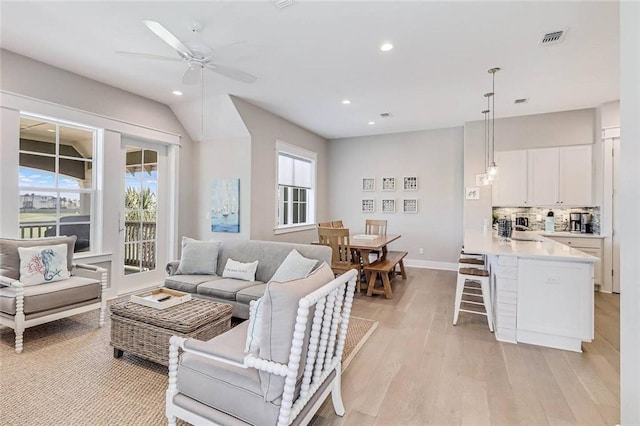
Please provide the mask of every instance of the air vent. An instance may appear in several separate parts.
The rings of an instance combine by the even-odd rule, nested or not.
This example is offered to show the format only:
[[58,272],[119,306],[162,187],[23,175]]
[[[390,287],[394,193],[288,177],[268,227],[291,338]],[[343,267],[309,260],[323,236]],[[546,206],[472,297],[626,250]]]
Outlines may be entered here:
[[515,99],[514,103],[517,104],[522,104],[527,102],[528,100],[528,98],[518,98],[520,99]]
[[379,115],[383,118],[389,118],[393,117],[393,114],[389,112],[384,112],[386,113],[382,113]]
[[547,45],[556,44],[562,42],[564,37],[565,31],[561,30],[559,31],[551,32],[543,35],[542,39],[541,40],[540,45],[546,46]]

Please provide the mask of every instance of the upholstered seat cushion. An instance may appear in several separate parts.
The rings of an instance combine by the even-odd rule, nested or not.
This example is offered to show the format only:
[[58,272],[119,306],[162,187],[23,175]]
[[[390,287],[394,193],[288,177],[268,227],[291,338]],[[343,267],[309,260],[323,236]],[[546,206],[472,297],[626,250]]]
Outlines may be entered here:
[[198,285],[205,282],[218,280],[223,278],[213,275],[170,275],[165,280],[164,287],[180,291],[191,293],[196,293]]
[[266,284],[262,283],[262,284],[255,285],[241,290],[236,294],[236,300],[241,303],[244,303],[248,305],[251,301],[256,300],[263,296],[264,292],[265,292]]
[[[34,286],[30,286],[24,287],[24,311],[25,315],[54,309],[100,298],[101,294],[101,282],[96,280],[77,276],[73,276],[68,279]],[[0,312],[10,315],[15,315],[16,311],[16,302],[15,304],[16,290],[14,287],[0,287]]]
[[[258,371],[252,368],[246,369],[210,360],[194,354],[184,353],[178,366],[177,377],[177,384],[180,393],[191,398],[250,424],[263,425],[276,423],[280,407],[280,400],[273,402],[265,402],[262,392]],[[205,351],[229,359],[239,362],[243,361],[248,320],[230,330],[206,342],[192,340],[186,341],[186,347]]]
[[226,278],[222,278],[217,280],[202,283],[197,286],[197,294],[204,296],[213,297],[226,300],[236,300],[236,293],[244,289],[263,283],[256,281],[247,281],[236,279]]

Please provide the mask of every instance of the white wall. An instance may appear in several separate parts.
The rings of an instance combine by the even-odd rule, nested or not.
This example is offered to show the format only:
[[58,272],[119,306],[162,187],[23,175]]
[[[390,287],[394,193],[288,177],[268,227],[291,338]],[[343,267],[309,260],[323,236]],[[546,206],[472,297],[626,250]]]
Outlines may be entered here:
[[621,86],[620,90],[621,130],[621,169],[620,206],[621,227],[624,231],[621,235],[621,310],[620,314],[621,332],[621,425],[636,425],[640,424],[640,244],[640,228],[638,222],[640,207],[640,124],[640,47],[640,2],[620,2],[621,44]]
[[[187,135],[180,123],[168,106],[5,50],[0,50],[0,88],[4,93],[1,102],[3,107],[0,143],[1,147],[2,168],[0,172],[3,201],[17,199],[18,160],[17,162],[19,117],[14,107],[6,112],[6,104],[13,98],[23,99],[32,106],[27,112],[45,114],[44,110],[55,109],[71,116],[85,116],[117,127],[135,130],[139,135],[172,134],[171,138],[178,140],[176,135]],[[121,132],[110,130],[105,133],[105,165],[106,171],[104,187],[103,230],[103,252],[113,254],[118,253],[118,211],[112,207],[120,203],[119,191],[110,184],[109,173],[120,151]],[[178,234],[193,234],[195,229],[191,206],[193,201],[191,193],[194,182],[191,141],[188,136],[182,136],[178,157]],[[3,202],[0,207],[2,236],[17,236],[18,210],[15,203]],[[125,291],[116,281],[110,291]],[[117,276],[116,271],[111,270],[111,277]],[[71,121],[69,117],[54,117]],[[106,260],[102,255],[96,262]]]
[[[407,265],[441,268],[453,268],[457,260],[462,242],[462,213],[463,127],[452,128],[331,140],[329,154],[331,173],[329,178],[330,208],[327,215],[319,217],[319,221],[342,219],[353,232],[364,232],[365,219],[388,219],[388,233],[402,234],[402,238],[391,244],[391,249],[408,251]],[[418,214],[402,214],[401,203],[403,198],[418,198]],[[419,188],[417,192],[401,190],[403,176],[419,176]],[[396,199],[396,214],[381,214],[381,199],[386,197]],[[384,192],[380,190],[382,176],[396,177],[396,192]],[[362,198],[374,198],[376,202],[376,212],[372,214],[361,213],[361,202]],[[362,177],[376,177],[376,192],[361,192]],[[424,249],[424,255],[419,255],[419,247]]]
[[[595,108],[495,119],[495,151],[500,151],[570,145],[593,144],[596,130],[596,112]],[[484,121],[466,122],[464,128],[464,183],[466,187],[475,186],[475,175],[483,173],[485,168],[484,145]],[[480,187],[480,200],[465,200],[464,207],[464,227],[481,229],[484,219],[491,219],[491,187]],[[602,179],[602,168],[593,170],[598,174],[594,179]],[[594,156],[594,164],[601,158],[596,148]]]
[[[199,99],[173,105],[172,110],[188,130],[193,139],[193,160],[189,165],[195,177],[191,185],[192,193],[189,198],[190,202],[191,218],[195,225],[194,229],[195,233],[187,236],[199,239],[249,239],[251,234],[251,136],[229,95],[222,95],[204,99],[204,109]],[[220,233],[211,231],[211,191],[213,179],[240,178],[240,233]],[[204,131],[201,126],[201,116],[204,112]]]
[[317,153],[317,217],[326,217],[328,210],[328,180],[329,168],[327,140],[280,117],[241,99],[232,97],[234,103],[251,135],[251,188],[250,239],[271,240],[304,243],[309,243],[317,238],[317,233],[315,229],[311,230],[275,235],[273,231],[276,223],[275,176],[276,161],[275,156],[275,142],[279,140]]

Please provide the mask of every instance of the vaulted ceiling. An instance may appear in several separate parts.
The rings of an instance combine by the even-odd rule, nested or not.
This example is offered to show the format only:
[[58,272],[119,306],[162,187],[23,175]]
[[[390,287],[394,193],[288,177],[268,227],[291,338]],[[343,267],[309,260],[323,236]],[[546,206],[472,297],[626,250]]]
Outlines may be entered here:
[[[486,104],[482,95],[492,88],[488,69],[495,66],[503,68],[496,76],[496,118],[590,107],[619,98],[619,9],[616,1],[596,2],[512,2],[294,1],[294,5],[281,9],[268,0],[252,2],[171,2],[125,2],[103,1],[81,2],[2,2],[0,47],[170,105],[203,96],[200,85],[186,86],[180,81],[187,66],[186,62],[157,60],[116,53],[123,50],[178,58],[176,52],[148,29],[141,20],[157,21],[190,46],[210,46],[216,63],[240,69],[258,77],[251,85],[207,71],[204,80],[204,97],[234,94],[323,136],[333,138],[456,126],[470,120],[480,120]],[[562,43],[540,46],[542,35],[558,30],[566,31]],[[385,53],[378,48],[388,40],[395,48]],[[194,21],[203,26],[200,32],[191,31]],[[517,98],[528,98],[525,104],[513,104]],[[184,92],[182,98],[171,94],[174,89]],[[381,118],[380,113],[392,113],[391,118]]]

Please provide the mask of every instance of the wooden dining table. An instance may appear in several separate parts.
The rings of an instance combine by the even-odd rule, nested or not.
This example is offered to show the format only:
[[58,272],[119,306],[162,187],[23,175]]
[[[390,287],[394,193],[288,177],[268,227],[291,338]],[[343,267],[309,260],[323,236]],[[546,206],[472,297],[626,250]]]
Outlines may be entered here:
[[381,257],[384,257],[388,251],[387,246],[392,242],[400,238],[402,236],[398,234],[374,235],[354,234],[350,236],[350,246],[352,250],[357,250],[359,253],[365,266],[369,264],[369,253],[376,251],[381,251],[382,253]]

